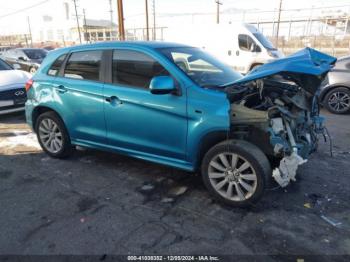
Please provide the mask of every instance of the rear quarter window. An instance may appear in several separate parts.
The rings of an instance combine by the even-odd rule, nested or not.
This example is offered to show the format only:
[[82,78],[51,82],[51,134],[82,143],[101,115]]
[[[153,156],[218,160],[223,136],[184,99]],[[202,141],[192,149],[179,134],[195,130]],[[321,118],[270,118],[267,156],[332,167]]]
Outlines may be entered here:
[[56,76],[58,75],[63,62],[64,62],[65,57],[66,59],[66,54],[65,54],[63,55],[62,55],[55,60],[55,61],[51,66],[47,73],[48,75],[52,76]]

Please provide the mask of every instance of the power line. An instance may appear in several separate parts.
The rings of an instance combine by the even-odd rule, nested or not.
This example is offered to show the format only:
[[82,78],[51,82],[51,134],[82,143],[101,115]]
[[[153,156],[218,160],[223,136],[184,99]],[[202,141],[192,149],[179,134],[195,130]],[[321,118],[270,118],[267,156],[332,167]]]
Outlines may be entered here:
[[45,0],[40,2],[39,2],[30,6],[28,6],[24,8],[8,13],[4,15],[0,16],[0,19],[3,18],[13,15],[14,15],[21,12],[26,11],[29,9],[39,6],[46,3],[50,1],[51,0]]

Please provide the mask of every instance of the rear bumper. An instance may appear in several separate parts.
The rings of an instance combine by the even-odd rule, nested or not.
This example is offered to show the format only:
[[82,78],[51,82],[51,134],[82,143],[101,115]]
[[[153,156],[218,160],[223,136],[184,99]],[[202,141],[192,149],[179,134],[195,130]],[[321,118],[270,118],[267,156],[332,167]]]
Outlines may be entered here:
[[25,104],[25,115],[27,124],[28,124],[33,131],[34,131],[33,122],[32,118],[33,114],[34,107],[31,101],[31,100],[28,99],[26,103]]

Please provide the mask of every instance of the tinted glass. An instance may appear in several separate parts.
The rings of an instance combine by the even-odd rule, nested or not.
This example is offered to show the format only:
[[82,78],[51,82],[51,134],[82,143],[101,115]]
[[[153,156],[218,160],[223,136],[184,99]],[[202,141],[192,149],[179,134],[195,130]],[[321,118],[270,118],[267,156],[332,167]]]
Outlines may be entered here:
[[177,47],[175,48],[162,48],[158,49],[161,53],[165,55],[170,61],[174,63],[190,78],[196,83],[200,86],[204,88],[219,87],[225,85],[234,81],[242,77],[238,72],[236,72],[229,67],[207,53],[198,48],[188,47]]
[[102,51],[84,51],[72,53],[67,63],[65,68],[64,75],[66,77],[72,78],[83,79],[98,81],[99,79],[99,70],[101,62]]
[[51,66],[48,72],[48,75],[55,76],[57,76],[61,67],[62,64],[66,56],[66,54],[63,55],[56,59],[56,60]]
[[246,51],[250,51],[252,50],[252,46],[255,42],[254,41],[250,36],[241,34],[238,36],[239,48],[242,50]]
[[0,60],[0,71],[5,70],[12,70],[11,66],[9,65],[1,59]]
[[47,51],[42,49],[24,49],[23,51],[26,56],[31,59],[44,59],[46,57],[47,53]]
[[148,88],[151,80],[155,76],[160,76],[169,75],[169,74],[164,67],[160,65],[158,61],[147,55],[140,52],[127,50],[115,50],[113,54],[113,83],[130,86],[144,88]]

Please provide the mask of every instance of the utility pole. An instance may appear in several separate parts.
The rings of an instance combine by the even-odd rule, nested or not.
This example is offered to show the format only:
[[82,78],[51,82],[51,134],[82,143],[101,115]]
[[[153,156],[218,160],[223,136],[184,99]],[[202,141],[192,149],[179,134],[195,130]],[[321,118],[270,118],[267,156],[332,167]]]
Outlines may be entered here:
[[156,40],[156,17],[155,0],[153,0],[152,3],[153,19],[153,40]]
[[145,0],[145,4],[146,20],[146,40],[149,41],[149,23],[148,8],[148,0]]
[[124,19],[123,10],[123,0],[117,0],[118,14],[118,22],[119,36],[119,40],[124,41],[125,39]]
[[75,8],[75,12],[77,25],[79,37],[79,40],[80,44],[82,43],[81,36],[79,21],[78,13],[77,10],[77,6],[76,1],[78,0],[73,0],[74,6]]
[[112,0],[109,0],[109,4],[110,8],[109,13],[110,11],[110,40],[112,40],[113,23],[113,11],[112,4]]
[[33,47],[32,33],[31,28],[29,16],[27,16],[27,20],[29,33],[30,37],[31,47]]
[[278,42],[279,34],[280,20],[282,8],[282,4],[283,0],[280,0],[279,4],[278,19],[277,23],[276,38],[276,48],[278,48]]
[[87,29],[86,16],[85,9],[83,9],[83,14],[84,24],[83,28],[84,26],[84,40],[88,43],[90,39],[89,40]]
[[215,0],[216,5],[217,4],[216,19],[216,23],[219,24],[220,20],[219,18],[220,14],[220,5],[224,4],[221,2],[219,1],[221,0]]

